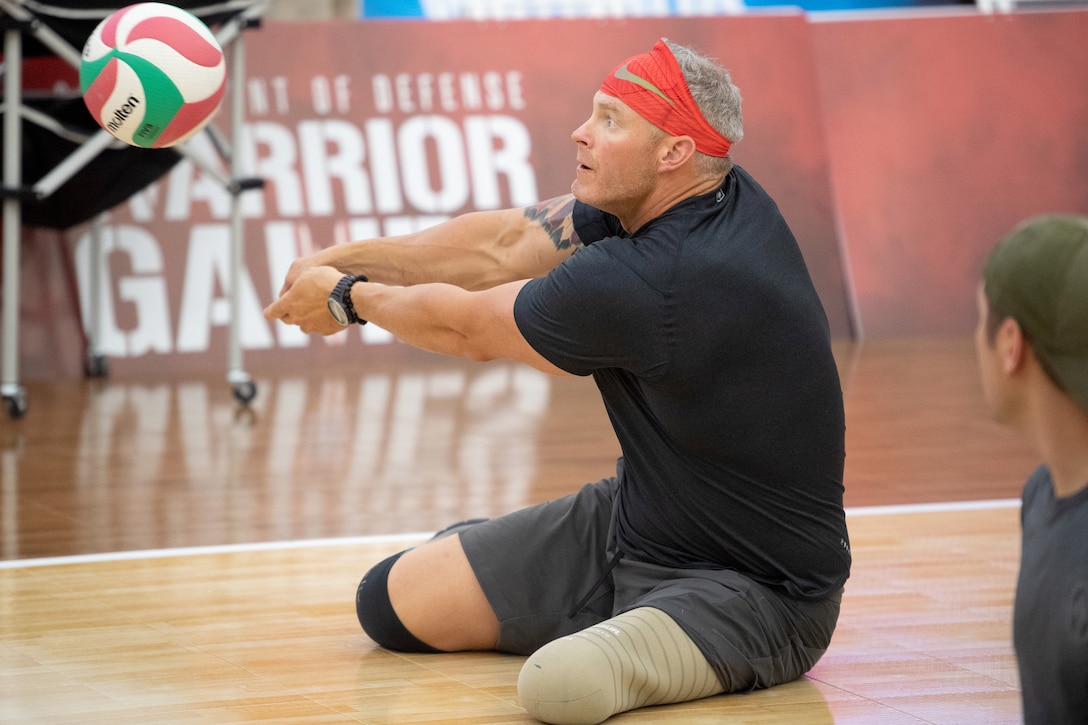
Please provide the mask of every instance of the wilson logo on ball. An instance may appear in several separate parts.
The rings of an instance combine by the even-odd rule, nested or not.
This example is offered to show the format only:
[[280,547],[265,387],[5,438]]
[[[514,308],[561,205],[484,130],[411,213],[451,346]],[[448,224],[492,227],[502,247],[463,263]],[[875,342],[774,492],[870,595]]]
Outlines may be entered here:
[[163,148],[183,142],[202,130],[219,108],[225,91],[226,71],[222,49],[207,26],[189,12],[165,3],[148,2],[127,6],[111,14],[99,24],[84,45],[79,73],[81,89],[86,106],[99,125],[115,137],[131,145],[146,148]]

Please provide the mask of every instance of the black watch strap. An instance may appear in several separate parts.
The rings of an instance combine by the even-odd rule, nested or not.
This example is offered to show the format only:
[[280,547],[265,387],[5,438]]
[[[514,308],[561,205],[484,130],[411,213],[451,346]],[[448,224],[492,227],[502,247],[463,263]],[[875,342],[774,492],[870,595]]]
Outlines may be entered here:
[[367,276],[362,274],[355,275],[345,275],[338,283],[336,287],[340,294],[340,301],[348,317],[349,324],[356,323],[360,325],[367,325],[367,320],[360,318],[355,310],[351,295],[351,291],[354,285],[359,282],[369,282]]

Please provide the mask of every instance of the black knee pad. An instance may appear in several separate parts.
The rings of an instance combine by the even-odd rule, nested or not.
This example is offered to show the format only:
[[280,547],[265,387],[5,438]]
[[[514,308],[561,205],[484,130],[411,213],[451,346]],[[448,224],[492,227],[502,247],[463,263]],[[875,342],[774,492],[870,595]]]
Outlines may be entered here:
[[362,579],[357,590],[356,605],[358,619],[366,634],[379,645],[388,649],[407,652],[436,653],[440,651],[419,640],[404,626],[392,606],[388,594],[387,581],[389,572],[393,565],[405,552],[400,552],[375,565]]

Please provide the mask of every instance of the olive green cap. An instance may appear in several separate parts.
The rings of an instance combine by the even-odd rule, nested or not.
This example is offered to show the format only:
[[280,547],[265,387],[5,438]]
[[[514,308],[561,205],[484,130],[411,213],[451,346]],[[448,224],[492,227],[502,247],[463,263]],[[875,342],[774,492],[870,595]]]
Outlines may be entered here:
[[986,263],[983,275],[986,295],[995,311],[1002,316],[1014,318],[1030,340],[1036,355],[1075,402],[1088,412],[1088,217],[1068,214],[1049,214],[1031,218],[1020,224],[996,245]]

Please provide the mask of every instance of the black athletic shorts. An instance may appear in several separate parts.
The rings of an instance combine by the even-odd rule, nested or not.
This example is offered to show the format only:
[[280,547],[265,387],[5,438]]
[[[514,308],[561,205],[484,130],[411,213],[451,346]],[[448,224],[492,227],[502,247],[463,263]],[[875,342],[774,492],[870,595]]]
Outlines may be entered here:
[[746,691],[792,681],[808,671],[827,649],[838,617],[842,592],[821,601],[796,600],[731,570],[676,569],[617,557],[611,525],[613,496],[619,479],[609,478],[583,487],[578,493],[470,526],[457,532],[472,567],[501,625],[497,650],[527,655],[549,642],[634,608],[650,606],[669,614],[694,641],[718,675],[726,692]]

